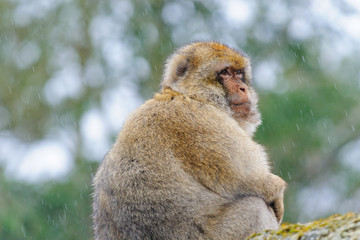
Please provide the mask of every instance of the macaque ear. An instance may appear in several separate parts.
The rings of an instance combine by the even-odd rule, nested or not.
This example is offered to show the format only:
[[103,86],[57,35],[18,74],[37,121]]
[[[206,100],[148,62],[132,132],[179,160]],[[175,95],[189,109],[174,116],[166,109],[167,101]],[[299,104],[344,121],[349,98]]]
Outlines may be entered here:
[[175,54],[168,58],[166,62],[163,79],[161,85],[163,87],[167,86],[171,86],[178,81],[179,78],[185,76],[185,75],[189,69],[190,61],[190,59],[186,56],[179,53],[175,53]]
[[176,70],[176,75],[179,77],[181,77],[185,75],[188,69],[189,62],[188,59],[186,61],[180,62],[179,63]]

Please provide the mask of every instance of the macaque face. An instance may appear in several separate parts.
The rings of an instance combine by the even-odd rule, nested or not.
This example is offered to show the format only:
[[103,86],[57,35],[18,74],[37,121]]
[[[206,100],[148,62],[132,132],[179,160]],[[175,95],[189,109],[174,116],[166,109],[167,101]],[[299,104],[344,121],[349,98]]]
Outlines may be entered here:
[[229,103],[229,106],[236,116],[242,118],[246,117],[250,113],[251,107],[251,101],[249,92],[249,88],[246,82],[244,69],[236,69],[232,67],[226,67],[218,72],[218,80],[223,86],[225,90],[227,99]]

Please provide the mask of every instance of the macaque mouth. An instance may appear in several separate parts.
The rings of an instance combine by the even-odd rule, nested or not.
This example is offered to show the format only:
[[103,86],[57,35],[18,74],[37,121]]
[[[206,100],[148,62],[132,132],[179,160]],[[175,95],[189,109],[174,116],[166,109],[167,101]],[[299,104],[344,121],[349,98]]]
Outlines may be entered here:
[[229,108],[237,114],[240,114],[244,116],[248,115],[250,113],[251,109],[251,102],[233,102],[235,103],[230,102],[229,106],[231,107]]
[[230,105],[237,106],[247,105],[249,106],[252,104],[249,102],[245,102],[235,103],[231,102]]
[[231,102],[229,103],[230,107],[238,107],[249,108],[250,110],[251,106],[251,102]]

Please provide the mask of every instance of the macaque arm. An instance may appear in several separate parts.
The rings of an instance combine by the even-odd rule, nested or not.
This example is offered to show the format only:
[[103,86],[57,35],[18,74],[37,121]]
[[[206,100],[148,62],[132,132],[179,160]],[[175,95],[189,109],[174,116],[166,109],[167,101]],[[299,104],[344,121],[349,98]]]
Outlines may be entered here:
[[255,197],[244,197],[231,203],[225,205],[218,209],[217,213],[208,216],[207,224],[204,228],[205,233],[210,236],[211,239],[244,239],[248,236],[257,232],[263,231],[265,229],[277,229],[279,225],[273,211],[261,198]]

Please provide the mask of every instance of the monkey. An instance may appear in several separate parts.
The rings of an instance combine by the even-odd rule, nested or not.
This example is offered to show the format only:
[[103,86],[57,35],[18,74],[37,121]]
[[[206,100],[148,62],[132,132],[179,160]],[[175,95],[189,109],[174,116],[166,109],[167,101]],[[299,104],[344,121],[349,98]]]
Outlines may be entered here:
[[177,49],[166,61],[160,91],[128,116],[114,144],[101,163],[93,180],[93,215],[95,240],[136,239],[244,239],[254,233],[269,229],[277,229],[282,220],[284,210],[283,199],[286,182],[278,176],[271,173],[269,161],[264,147],[254,141],[252,137],[261,120],[257,105],[258,97],[253,87],[250,59],[244,52],[215,41],[194,42]]

